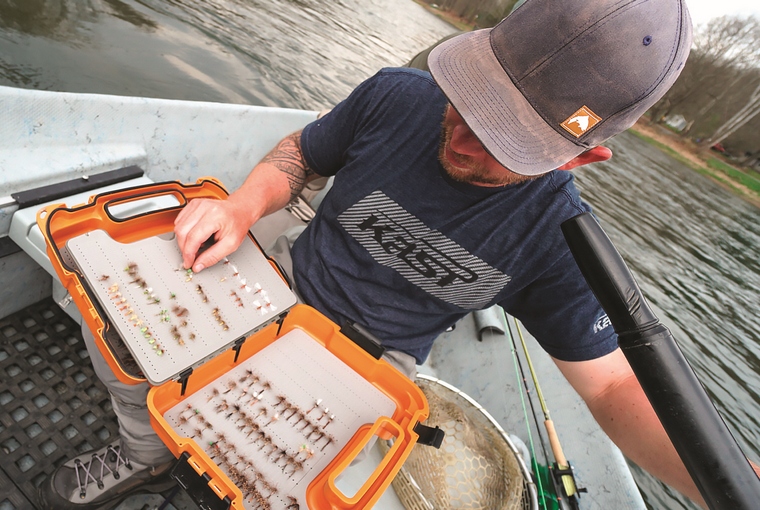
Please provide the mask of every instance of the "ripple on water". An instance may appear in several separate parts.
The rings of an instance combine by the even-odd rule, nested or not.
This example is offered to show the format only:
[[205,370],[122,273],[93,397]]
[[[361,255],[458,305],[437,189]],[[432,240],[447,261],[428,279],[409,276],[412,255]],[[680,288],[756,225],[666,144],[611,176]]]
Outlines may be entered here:
[[[410,0],[364,0],[360,2],[307,0],[91,0],[86,2],[64,0],[35,3],[35,10],[6,8],[0,18],[0,84],[45,89],[243,103],[313,109],[329,108],[348,94],[356,85],[382,67],[402,64],[433,42],[455,30]],[[631,134],[623,134],[610,141],[614,159],[577,170],[579,185],[652,303],[662,309],[663,318],[678,333],[676,338],[744,448],[753,458],[760,458],[760,325],[757,310],[760,297],[760,212]],[[652,508],[694,508],[669,489],[637,470],[635,476]]]

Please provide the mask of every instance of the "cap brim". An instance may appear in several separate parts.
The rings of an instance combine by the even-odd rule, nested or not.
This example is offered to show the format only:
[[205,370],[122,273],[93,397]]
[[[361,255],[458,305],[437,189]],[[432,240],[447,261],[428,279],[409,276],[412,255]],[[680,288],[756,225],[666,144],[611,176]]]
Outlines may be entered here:
[[445,95],[489,154],[510,171],[524,175],[538,175],[552,170],[571,160],[587,148],[582,145],[574,143],[559,133],[540,116],[516,87],[494,55],[489,38],[490,28],[464,34],[442,43],[431,52],[428,61],[431,74]]

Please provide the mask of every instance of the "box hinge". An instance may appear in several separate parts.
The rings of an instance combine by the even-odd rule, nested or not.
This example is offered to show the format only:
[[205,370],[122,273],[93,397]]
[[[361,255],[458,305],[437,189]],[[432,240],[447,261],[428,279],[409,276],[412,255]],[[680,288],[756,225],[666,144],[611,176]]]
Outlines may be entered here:
[[279,337],[281,329],[285,319],[290,311],[285,311],[284,313],[280,314],[276,322],[278,326],[277,333],[276,331],[275,337]]
[[346,321],[339,331],[371,355],[376,359],[380,359],[386,350],[381,344],[380,340],[361,326],[350,321]]
[[188,380],[193,371],[192,367],[180,372],[179,376],[178,381],[181,385],[181,396],[185,395]]
[[238,359],[242,346],[247,338],[243,336],[234,341],[232,348],[232,349],[235,353],[233,363],[236,363]]

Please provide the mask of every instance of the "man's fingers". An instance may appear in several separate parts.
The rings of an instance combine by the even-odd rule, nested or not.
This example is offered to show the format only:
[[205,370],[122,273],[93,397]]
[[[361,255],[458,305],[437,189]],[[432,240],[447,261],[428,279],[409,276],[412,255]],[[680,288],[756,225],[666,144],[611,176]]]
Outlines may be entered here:
[[217,263],[224,257],[235,251],[240,245],[243,239],[233,239],[228,235],[214,244],[198,256],[192,266],[193,272],[199,272],[208,267],[210,267]]
[[189,202],[178,215],[175,221],[175,232],[183,260],[183,266],[188,269],[194,264],[198,251],[203,243],[222,228],[223,221],[218,220],[218,209],[220,204],[219,200],[197,199]]
[[175,227],[174,229],[178,244],[183,255],[183,263],[186,268],[192,264],[199,245],[194,248],[194,251],[187,249],[188,252],[192,251],[189,255],[189,261],[186,252],[186,246],[188,241],[188,237],[194,228],[203,216],[202,212],[196,214],[196,212],[202,204],[203,200],[192,200],[181,210],[174,222]]
[[180,240],[178,234],[178,242],[183,258],[183,266],[186,268],[194,267],[198,262],[196,259],[198,252],[204,242],[219,231],[219,226],[213,223],[207,223],[197,222],[194,226],[185,236],[183,241]]
[[[220,200],[197,199],[188,203],[179,214],[175,221],[175,232],[183,260],[183,266],[198,272],[217,263],[220,259],[237,249],[247,233],[247,228],[235,215],[235,210],[228,201]],[[218,241],[202,253],[198,253],[202,246],[212,236]]]

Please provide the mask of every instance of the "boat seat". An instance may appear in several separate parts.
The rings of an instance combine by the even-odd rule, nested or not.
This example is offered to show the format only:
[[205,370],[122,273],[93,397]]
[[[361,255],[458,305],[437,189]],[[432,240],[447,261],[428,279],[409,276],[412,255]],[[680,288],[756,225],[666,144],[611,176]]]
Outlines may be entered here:
[[[102,193],[135,186],[148,185],[154,182],[145,175],[120,182],[58,198],[18,209],[12,216],[10,225],[9,236],[19,247],[52,276],[53,285],[52,294],[54,299],[68,315],[81,324],[81,314],[71,302],[70,296],[59,280],[48,257],[45,240],[36,222],[36,216],[39,209],[51,204],[64,204],[69,207],[87,203],[91,196]],[[146,200],[119,205],[118,213],[122,215],[132,215],[156,209],[168,207],[177,203],[175,198],[168,196],[163,196]]]

